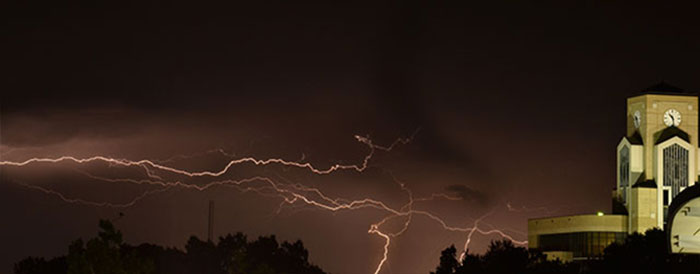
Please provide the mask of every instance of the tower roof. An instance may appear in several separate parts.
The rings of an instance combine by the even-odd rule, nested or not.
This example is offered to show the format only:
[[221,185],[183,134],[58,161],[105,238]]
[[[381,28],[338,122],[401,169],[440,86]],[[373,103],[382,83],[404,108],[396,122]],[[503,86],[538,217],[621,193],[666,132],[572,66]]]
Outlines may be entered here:
[[641,91],[644,94],[650,94],[671,95],[694,95],[694,93],[686,91],[685,90],[669,84],[663,81],[658,83],[647,88]]
[[657,188],[657,186],[654,180],[640,180],[631,187],[634,188]]
[[655,143],[655,145],[663,142],[677,136],[687,142],[690,142],[690,139],[688,133],[674,126],[670,126],[665,129],[659,133],[658,137]]
[[639,176],[637,180],[632,186],[632,188],[657,188],[656,182],[653,179],[649,180],[644,179],[646,178],[644,172],[642,172],[641,176]]
[[636,130],[633,135],[626,137],[630,144],[635,145],[643,145],[643,139],[641,135],[638,130]]

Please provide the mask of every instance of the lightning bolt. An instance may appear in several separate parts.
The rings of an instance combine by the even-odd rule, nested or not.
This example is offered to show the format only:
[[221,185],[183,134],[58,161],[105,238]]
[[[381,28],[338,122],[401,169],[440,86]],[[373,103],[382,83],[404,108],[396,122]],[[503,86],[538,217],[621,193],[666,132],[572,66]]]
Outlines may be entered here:
[[132,161],[124,159],[117,159],[109,157],[99,156],[95,156],[81,159],[71,156],[64,156],[56,158],[32,158],[22,162],[4,161],[0,161],[0,165],[15,166],[25,166],[32,163],[42,162],[55,163],[65,161],[72,161],[80,164],[98,161],[102,161],[111,164],[129,167],[130,166],[142,166],[148,173],[150,178],[159,179],[161,178],[151,173],[149,167],[190,177],[200,177],[204,176],[217,177],[226,173],[232,166],[245,163],[251,163],[255,165],[259,165],[280,164],[286,166],[291,166],[301,168],[305,168],[316,174],[322,175],[329,174],[338,170],[354,170],[358,172],[362,172],[367,168],[369,161],[373,156],[377,149],[389,152],[395,148],[398,144],[408,144],[414,137],[418,130],[410,138],[400,138],[387,147],[376,145],[369,138],[356,135],[355,139],[360,142],[365,144],[370,148],[370,152],[365,156],[361,165],[347,165],[335,164],[326,169],[320,169],[315,167],[309,162],[300,163],[279,158],[272,158],[264,160],[260,160],[252,157],[246,157],[232,160],[219,171],[208,171],[192,172],[163,165],[150,160],[146,160]]
[[[33,158],[20,162],[0,161],[0,166],[10,166],[21,167],[36,163],[56,163],[67,161],[82,164],[93,162],[103,162],[111,166],[134,167],[142,168],[147,178],[143,179],[125,178],[109,178],[78,170],[82,174],[90,179],[114,183],[127,183],[157,187],[145,191],[125,203],[110,203],[70,197],[60,192],[40,186],[18,183],[24,187],[57,197],[64,202],[89,206],[122,208],[129,207],[148,196],[179,188],[201,191],[217,186],[231,186],[242,192],[254,192],[264,196],[281,198],[278,214],[284,205],[302,204],[314,208],[334,212],[352,210],[363,208],[372,208],[386,212],[386,216],[377,222],[369,224],[368,234],[376,235],[384,240],[383,253],[374,273],[379,274],[389,258],[389,248],[393,239],[398,237],[408,230],[415,215],[425,217],[438,223],[446,231],[463,233],[467,235],[459,261],[465,256],[474,233],[485,235],[496,234],[520,245],[526,245],[528,241],[518,241],[508,234],[490,225],[492,229],[486,230],[478,227],[492,212],[475,220],[471,227],[459,227],[450,225],[443,218],[429,211],[415,209],[414,204],[418,202],[427,202],[441,199],[455,201],[462,199],[442,193],[434,193],[427,197],[414,198],[412,191],[391,173],[391,177],[406,194],[409,200],[398,208],[393,208],[383,201],[370,198],[352,200],[340,197],[331,197],[319,189],[296,183],[282,183],[269,177],[258,176],[236,180],[231,179],[211,181],[205,184],[188,183],[182,180],[166,181],[156,172],[165,172],[189,178],[202,177],[219,177],[227,173],[232,166],[248,163],[258,166],[274,164],[305,169],[314,174],[327,175],[340,170],[353,170],[361,173],[367,168],[371,159],[377,150],[391,152],[396,146],[408,144],[418,131],[408,138],[399,138],[388,146],[375,145],[370,138],[356,135],[355,139],[369,147],[369,151],[360,164],[347,165],[335,164],[325,169],[316,167],[308,162],[289,161],[278,158],[261,160],[251,157],[247,157],[231,160],[222,169],[211,171],[191,171],[167,166],[166,163],[189,156],[179,155],[162,161],[148,160],[133,161],[102,156],[95,156],[87,158],[78,158],[71,156],[64,156],[56,158]],[[382,226],[396,218],[404,218],[402,228],[394,232],[382,230]],[[207,151],[206,153],[216,152],[231,156],[222,150]]]

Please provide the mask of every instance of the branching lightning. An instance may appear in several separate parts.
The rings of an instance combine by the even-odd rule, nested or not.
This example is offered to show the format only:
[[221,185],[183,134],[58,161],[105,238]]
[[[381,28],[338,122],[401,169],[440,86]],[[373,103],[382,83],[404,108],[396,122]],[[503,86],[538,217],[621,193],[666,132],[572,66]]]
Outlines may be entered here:
[[[78,158],[70,156],[64,156],[56,158],[33,158],[20,162],[0,161],[0,166],[22,167],[35,163],[56,163],[67,161],[82,164],[93,162],[104,162],[111,166],[134,167],[144,168],[147,179],[123,178],[111,178],[78,171],[85,176],[94,180],[116,183],[126,183],[151,186],[152,188],[123,203],[113,203],[69,197],[63,193],[45,187],[23,183],[18,183],[25,187],[58,197],[64,202],[89,206],[123,208],[132,206],[146,197],[176,188],[180,188],[201,191],[217,186],[232,186],[242,192],[254,192],[264,196],[281,198],[279,212],[284,205],[302,204],[314,208],[333,212],[368,208],[372,208],[385,212],[386,216],[377,222],[370,224],[368,232],[384,239],[382,256],[373,273],[379,274],[389,258],[389,249],[392,239],[400,236],[408,230],[415,216],[423,216],[438,223],[444,230],[467,234],[460,260],[464,257],[474,234],[488,235],[495,234],[510,240],[516,244],[526,245],[528,241],[518,241],[504,231],[494,228],[487,230],[478,227],[490,213],[482,216],[474,221],[471,227],[459,227],[450,225],[442,218],[436,214],[428,211],[415,209],[414,204],[418,202],[427,202],[439,199],[454,201],[462,199],[442,193],[434,193],[427,197],[414,198],[413,193],[406,185],[391,174],[392,178],[407,195],[408,201],[399,208],[393,208],[383,201],[370,198],[352,200],[340,197],[331,197],[318,188],[309,187],[301,184],[283,183],[268,177],[258,176],[236,180],[231,179],[213,180],[205,184],[188,183],[184,180],[169,181],[164,179],[161,173],[169,173],[187,178],[199,177],[212,178],[220,177],[228,172],[231,167],[246,163],[258,166],[274,164],[305,169],[316,175],[327,175],[340,170],[352,170],[360,173],[366,170],[371,159],[377,150],[389,152],[401,144],[408,144],[414,137],[417,131],[408,138],[399,138],[388,146],[375,145],[369,137],[355,136],[357,141],[369,147],[369,151],[360,164],[347,165],[335,164],[325,169],[316,167],[308,162],[292,161],[276,158],[262,160],[251,157],[247,157],[230,160],[224,167],[217,171],[191,171],[167,166],[166,163],[188,156],[181,155],[161,161],[149,160],[134,161],[101,156],[95,156],[87,158]],[[383,225],[396,218],[402,218],[403,222],[401,228],[397,231],[382,230]],[[234,156],[221,150],[213,150],[228,156]],[[514,209],[507,203],[509,211]]]

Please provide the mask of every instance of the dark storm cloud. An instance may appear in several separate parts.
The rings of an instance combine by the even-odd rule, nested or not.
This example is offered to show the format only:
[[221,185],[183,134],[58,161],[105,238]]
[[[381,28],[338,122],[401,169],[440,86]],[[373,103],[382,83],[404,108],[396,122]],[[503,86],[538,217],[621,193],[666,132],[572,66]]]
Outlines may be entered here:
[[468,186],[459,184],[445,186],[445,190],[459,197],[463,200],[469,203],[480,206],[486,206],[490,204],[492,200],[486,193],[474,189]]
[[103,140],[107,138],[118,138],[140,133],[147,125],[152,123],[150,118],[132,111],[117,109],[104,109],[84,108],[79,111],[67,111],[62,109],[44,110],[39,113],[33,112],[26,114],[17,113],[10,115],[5,115],[1,121],[3,145],[11,147],[34,147],[58,144],[68,141],[74,138],[85,138],[95,140]]
[[[16,150],[12,158],[81,153],[85,155],[106,154],[139,159],[166,158],[224,147],[239,155],[305,160],[323,166],[361,162],[368,148],[352,139],[353,134],[370,134],[375,142],[383,145],[421,128],[414,141],[389,153],[377,152],[368,173],[351,173],[348,178],[323,177],[321,187],[340,188],[339,193],[360,197],[377,192],[392,196],[397,185],[389,179],[364,180],[378,176],[371,171],[393,165],[404,167],[398,177],[426,193],[449,192],[464,199],[468,205],[496,204],[497,200],[519,197],[523,206],[541,199],[553,204],[570,204],[570,197],[581,197],[590,208],[609,205],[610,178],[614,178],[614,147],[624,131],[624,105],[626,96],[662,79],[689,90],[698,90],[697,69],[700,43],[695,10],[670,3],[557,2],[554,6],[543,2],[488,1],[483,4],[404,1],[398,4],[344,4],[334,0],[311,4],[232,3],[228,6],[185,4],[118,6],[105,2],[89,3],[15,1],[0,8],[4,21],[0,80],[0,123],[3,146],[37,148],[25,155]],[[39,250],[55,250],[45,255],[59,255],[71,239],[95,233],[50,235],[51,246],[34,241],[26,228],[42,228],[82,219],[90,229],[99,216],[78,214],[92,208],[55,206],[58,200],[19,188],[14,192],[0,191],[6,215],[18,220],[0,240],[7,247],[18,246],[23,251],[0,257],[0,272],[9,272],[12,263]],[[285,225],[269,220],[259,224],[250,210],[271,202],[253,195],[253,201],[220,208],[232,216],[228,228],[256,234],[264,227],[266,233],[284,233],[318,244],[311,254],[332,273],[367,273],[364,264],[349,260],[374,255],[354,244],[367,239],[365,216],[358,216],[359,236],[340,237],[349,241],[348,255],[338,256],[322,250],[339,250],[316,232],[299,224],[319,225],[319,220],[346,226],[337,216]],[[197,210],[174,211],[180,200],[155,196],[125,216],[133,223],[125,228],[140,241],[177,245],[200,228]],[[426,255],[404,253],[404,260],[390,259],[394,273],[428,271],[431,266],[406,263],[426,260]],[[504,225],[524,229],[526,216],[506,215]],[[200,204],[198,193],[184,191],[178,194],[193,201],[182,203],[182,208]],[[224,164],[197,163],[196,170],[215,170]],[[223,201],[236,202],[227,191],[217,192]],[[172,201],[158,211],[147,204]],[[463,208],[450,208],[450,212],[463,217]],[[153,229],[153,234],[144,234],[138,227]],[[41,209],[42,204],[61,212]],[[153,218],[173,215],[173,220]]]

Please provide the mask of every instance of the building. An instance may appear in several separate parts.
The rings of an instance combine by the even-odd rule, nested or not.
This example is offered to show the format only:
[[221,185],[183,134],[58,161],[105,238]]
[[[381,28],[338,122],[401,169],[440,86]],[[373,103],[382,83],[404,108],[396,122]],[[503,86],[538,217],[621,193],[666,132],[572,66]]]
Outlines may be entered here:
[[[660,83],[645,90],[641,94],[627,99],[626,124],[626,134],[617,146],[617,173],[616,188],[612,191],[613,214],[594,214],[532,219],[528,220],[528,232],[529,248],[541,249],[551,259],[558,258],[563,261],[592,258],[601,255],[605,247],[614,241],[621,241],[629,234],[636,232],[643,233],[649,229],[666,227],[666,223],[670,220],[684,224],[677,226],[682,235],[676,234],[676,244],[683,243],[690,247],[695,245],[694,234],[690,230],[700,228],[700,199],[692,186],[697,182],[699,173],[698,148],[698,96],[664,83]],[[692,209],[692,214],[697,214],[698,219],[685,218]],[[674,202],[677,197],[683,197],[683,205],[678,201]],[[681,217],[675,217],[679,212],[687,212]],[[674,237],[669,231],[669,238],[672,242]],[[700,239],[696,247],[700,253]]]

